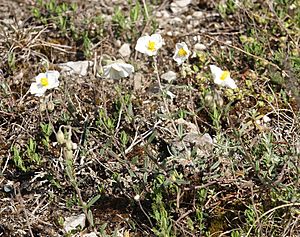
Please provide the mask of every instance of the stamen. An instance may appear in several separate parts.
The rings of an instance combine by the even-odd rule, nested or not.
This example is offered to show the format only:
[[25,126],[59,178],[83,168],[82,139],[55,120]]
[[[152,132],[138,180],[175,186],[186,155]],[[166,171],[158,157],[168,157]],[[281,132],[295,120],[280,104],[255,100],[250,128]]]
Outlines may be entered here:
[[149,41],[148,44],[148,50],[153,51],[155,51],[155,42],[153,41]]
[[48,78],[44,77],[45,78],[41,78],[40,82],[43,87],[45,87],[49,85],[49,83]]
[[178,56],[180,57],[184,57],[188,54],[187,53],[183,48],[180,48],[178,52]]
[[230,76],[230,75],[229,71],[223,71],[220,77],[221,80],[223,81]]

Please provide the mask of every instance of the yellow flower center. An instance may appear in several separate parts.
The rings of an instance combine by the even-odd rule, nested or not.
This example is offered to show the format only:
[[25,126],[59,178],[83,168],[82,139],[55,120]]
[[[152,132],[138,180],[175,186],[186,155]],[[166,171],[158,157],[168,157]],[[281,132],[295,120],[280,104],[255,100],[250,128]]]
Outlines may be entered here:
[[180,48],[178,52],[178,56],[180,57],[184,57],[188,54],[187,53],[183,48]]
[[153,52],[154,50],[155,52],[155,42],[153,41],[149,41],[148,44],[148,50]]
[[49,83],[48,78],[44,77],[45,78],[41,78],[40,82],[43,87],[45,87],[49,85]]
[[224,81],[226,78],[230,76],[230,75],[229,71],[223,71],[220,77],[220,80]]

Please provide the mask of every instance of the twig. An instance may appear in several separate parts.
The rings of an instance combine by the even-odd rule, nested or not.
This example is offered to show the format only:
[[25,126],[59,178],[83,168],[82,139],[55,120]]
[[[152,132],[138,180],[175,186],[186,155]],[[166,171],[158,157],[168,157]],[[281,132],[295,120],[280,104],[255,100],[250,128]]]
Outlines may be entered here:
[[17,196],[19,200],[25,216],[27,226],[29,230],[30,236],[33,237],[34,237],[31,227],[29,218],[28,217],[27,211],[25,207],[24,201],[21,194],[19,187],[17,185],[16,190],[17,188],[16,192],[17,190]]
[[256,224],[258,222],[264,217],[270,213],[278,209],[279,209],[287,207],[296,206],[300,206],[300,203],[287,203],[289,204],[284,204],[276,207],[269,210],[263,214],[258,218],[256,220],[251,226],[248,231],[246,237],[250,236],[251,231]]

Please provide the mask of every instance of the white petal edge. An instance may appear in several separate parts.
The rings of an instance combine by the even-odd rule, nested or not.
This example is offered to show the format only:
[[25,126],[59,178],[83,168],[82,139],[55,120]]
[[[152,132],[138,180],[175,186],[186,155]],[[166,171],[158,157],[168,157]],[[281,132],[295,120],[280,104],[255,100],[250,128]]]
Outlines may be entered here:
[[156,51],[160,48],[161,48],[164,42],[160,34],[154,34],[150,36],[151,39],[150,40],[155,42],[157,44]]
[[147,51],[147,43],[149,42],[150,38],[150,36],[148,35],[144,36],[143,36],[138,39],[136,44],[135,49],[136,50],[142,53],[146,53]]
[[232,78],[229,78],[225,80],[225,85],[232,89],[236,89],[237,87],[236,83],[235,82]]
[[45,93],[46,89],[46,88],[43,87],[38,84],[38,83],[35,82],[31,84],[29,91],[30,93],[40,97],[41,96]]

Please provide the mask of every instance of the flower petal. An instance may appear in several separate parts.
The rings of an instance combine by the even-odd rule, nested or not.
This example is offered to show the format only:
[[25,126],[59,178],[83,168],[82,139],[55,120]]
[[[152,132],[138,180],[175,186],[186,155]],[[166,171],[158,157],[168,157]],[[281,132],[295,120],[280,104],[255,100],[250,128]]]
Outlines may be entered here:
[[134,72],[134,68],[132,65],[124,63],[113,63],[103,67],[103,77],[113,79],[119,79],[123,77],[127,77],[133,73]]
[[214,65],[211,65],[209,66],[214,80],[216,79],[220,80],[220,75],[221,77],[222,72],[221,68],[218,67]]
[[47,75],[49,85],[45,87],[48,89],[50,89],[55,88],[59,86],[59,82],[58,77],[59,79],[60,73],[57,71],[47,71],[46,73],[46,77]]
[[35,95],[36,96],[41,96],[45,93],[46,89],[46,88],[35,82],[31,84],[29,91],[30,93]]
[[[173,57],[173,58],[178,64],[179,65],[180,65],[189,57],[190,53],[190,52],[185,42],[180,42],[182,43],[177,43],[175,47],[176,47],[175,53]],[[187,54],[183,55],[180,55],[180,50],[182,50]]]
[[136,50],[142,53],[146,53],[147,51],[147,44],[149,41],[150,40],[150,36],[148,35],[144,36],[139,38],[135,47],[135,51]]
[[35,78],[36,82],[40,84],[41,83],[41,79],[43,78],[47,78],[47,77],[46,73],[39,73]]
[[[140,52],[145,54],[149,56],[153,56],[157,54],[158,49],[161,48],[164,43],[164,42],[160,34],[154,34],[150,36],[149,35],[143,36],[138,39],[135,49]],[[149,50],[149,43],[153,44],[153,48],[150,48]]]
[[229,77],[229,78],[224,81],[225,82],[224,85],[227,86],[232,89],[236,89],[237,87],[237,86],[233,79]]
[[163,43],[164,43],[163,39],[160,34],[154,34],[150,36],[151,39],[150,40],[155,42],[156,44],[156,50],[157,50],[162,47]]

